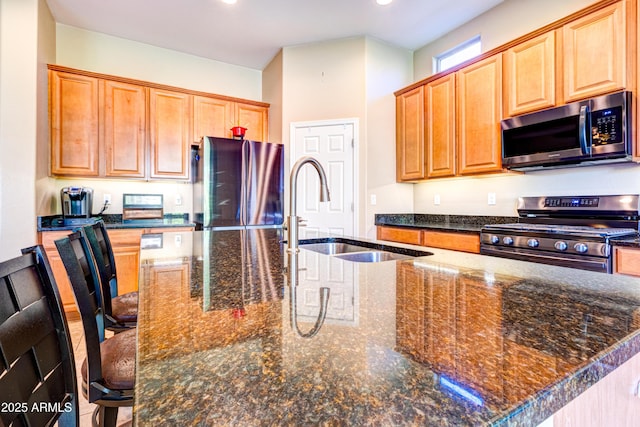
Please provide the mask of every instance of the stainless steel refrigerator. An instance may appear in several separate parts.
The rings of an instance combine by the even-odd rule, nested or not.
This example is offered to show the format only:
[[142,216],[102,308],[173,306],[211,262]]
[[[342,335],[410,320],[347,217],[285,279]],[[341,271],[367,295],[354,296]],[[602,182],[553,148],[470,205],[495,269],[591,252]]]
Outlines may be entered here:
[[194,147],[192,154],[192,169],[194,220],[198,229],[212,228],[281,227],[283,222],[284,186],[284,152],[281,144],[211,137],[205,137],[200,147]]

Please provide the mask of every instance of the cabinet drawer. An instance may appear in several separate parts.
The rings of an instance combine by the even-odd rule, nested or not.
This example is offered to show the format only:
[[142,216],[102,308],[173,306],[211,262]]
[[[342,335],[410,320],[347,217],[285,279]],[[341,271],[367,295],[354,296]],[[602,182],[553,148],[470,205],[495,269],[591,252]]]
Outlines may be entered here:
[[143,234],[144,229],[108,229],[107,231],[112,247],[123,246],[139,246],[140,242],[141,235]]
[[52,250],[56,251],[57,255],[57,250],[55,245],[55,241],[65,237],[73,232],[70,230],[65,230],[61,231],[57,231],[39,232],[39,242],[47,251]]
[[617,247],[614,250],[614,272],[617,273],[636,276],[640,276],[640,249],[625,248]]
[[480,239],[478,234],[447,232],[423,231],[422,241],[422,245],[432,247],[468,252],[475,253],[480,253]]
[[378,226],[377,229],[377,239],[410,244],[421,245],[421,231],[417,230],[391,227],[382,227]]

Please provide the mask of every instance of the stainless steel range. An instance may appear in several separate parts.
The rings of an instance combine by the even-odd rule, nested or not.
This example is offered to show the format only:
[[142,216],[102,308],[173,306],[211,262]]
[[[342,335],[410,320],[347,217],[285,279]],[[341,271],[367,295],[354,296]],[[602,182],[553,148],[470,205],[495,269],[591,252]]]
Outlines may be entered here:
[[639,229],[640,211],[640,195],[606,195],[602,196],[519,197],[517,209],[519,217],[519,223],[486,225],[481,229],[481,245],[480,252],[484,254],[608,273],[612,273],[612,259],[611,240],[620,237],[637,235]]

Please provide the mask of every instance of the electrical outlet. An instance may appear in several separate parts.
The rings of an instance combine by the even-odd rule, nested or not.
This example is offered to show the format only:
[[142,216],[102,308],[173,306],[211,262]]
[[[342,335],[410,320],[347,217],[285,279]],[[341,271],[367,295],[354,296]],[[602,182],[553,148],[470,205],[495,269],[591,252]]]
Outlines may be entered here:
[[179,195],[176,195],[175,200],[175,205],[178,206],[182,205],[182,199],[181,195],[177,194]]
[[175,245],[176,247],[180,247],[182,242],[182,237],[179,233],[178,235],[175,235],[174,238]]
[[440,195],[435,193],[433,201],[434,205],[440,205],[441,201]]
[[377,198],[376,194],[371,194],[370,197],[370,204],[372,205],[376,205],[377,203]]
[[487,201],[488,205],[496,205],[496,193],[490,192],[487,196]]
[[103,196],[103,200],[104,204],[111,204],[111,194],[104,194]]

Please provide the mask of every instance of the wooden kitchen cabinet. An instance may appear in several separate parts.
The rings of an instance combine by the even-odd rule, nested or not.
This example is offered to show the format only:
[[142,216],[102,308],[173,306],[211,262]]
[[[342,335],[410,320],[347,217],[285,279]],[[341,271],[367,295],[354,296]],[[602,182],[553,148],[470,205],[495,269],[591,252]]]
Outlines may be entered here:
[[426,121],[425,137],[426,141],[427,173],[428,178],[455,176],[456,172],[456,119],[455,94],[456,74],[450,74],[425,85],[425,105],[424,109]]
[[424,87],[420,86],[410,91],[397,96],[396,100],[396,181],[403,182],[420,180],[426,178],[426,168],[424,134]]
[[401,243],[416,245],[474,253],[480,253],[480,240],[479,233],[465,232],[456,232],[412,229],[399,227],[383,226],[377,226],[377,239]]
[[129,177],[142,178],[146,176],[145,163],[147,128],[146,116],[147,110],[147,89],[142,86],[114,81],[100,80],[100,104],[103,108],[101,119],[102,128],[101,133],[104,143],[105,177]]
[[211,136],[227,138],[233,138],[231,130],[232,126],[241,126],[247,128],[245,139],[260,141],[268,141],[268,107],[263,105],[235,102],[223,99],[198,96],[194,96],[194,129],[193,134],[194,142],[200,142],[203,136]]
[[49,65],[49,82],[51,175],[56,176],[189,180],[191,143],[200,141],[203,136],[232,137],[230,128],[238,124],[247,128],[246,139],[268,141],[268,114],[269,104],[194,91],[52,65]]
[[564,96],[564,102],[569,102],[625,88],[627,83],[626,46],[627,29],[626,24],[626,1],[621,1],[566,24],[562,29],[563,40]]
[[480,253],[480,238],[478,233],[456,232],[435,231],[431,230],[424,230],[422,233],[422,246],[439,248],[474,253]]
[[232,102],[227,100],[200,96],[194,96],[194,130],[193,132],[194,142],[198,143],[206,136],[210,136],[228,138],[232,138],[231,129],[234,124],[234,106]]
[[245,139],[260,141],[268,141],[268,108],[261,106],[251,104],[237,103],[235,105],[235,122],[234,126],[237,125],[247,128]]
[[614,273],[636,276],[640,276],[640,249],[637,249],[625,247],[613,247],[613,269]]
[[151,88],[149,92],[150,142],[150,178],[159,178],[188,179],[190,162],[192,122],[192,95],[173,91]]
[[509,117],[542,109],[556,106],[556,42],[555,31],[550,31],[546,33],[508,49],[503,55],[504,85],[504,101],[505,116]]
[[420,230],[397,227],[377,226],[377,239],[401,243],[420,245],[422,244],[422,234]]
[[49,72],[50,121],[51,141],[51,173],[57,175],[95,177],[99,176],[99,82],[97,78],[61,72]]
[[457,83],[456,98],[457,112],[458,168],[459,174],[464,175],[502,171],[501,156],[502,156],[500,122],[502,118],[502,55],[494,55],[461,69],[457,74]]

